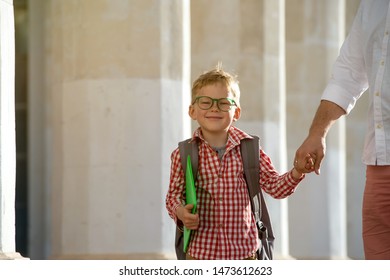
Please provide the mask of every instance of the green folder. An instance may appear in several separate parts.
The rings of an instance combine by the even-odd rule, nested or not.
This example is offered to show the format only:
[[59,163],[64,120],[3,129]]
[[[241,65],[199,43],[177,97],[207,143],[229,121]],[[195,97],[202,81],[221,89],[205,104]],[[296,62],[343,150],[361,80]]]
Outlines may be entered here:
[[[186,175],[186,204],[193,204],[194,207],[192,209],[192,214],[195,214],[196,212],[197,203],[196,194],[195,184],[192,169],[192,167],[190,155],[189,154],[187,158]],[[183,250],[186,254],[189,243],[191,236],[191,230],[184,227],[184,241]]]

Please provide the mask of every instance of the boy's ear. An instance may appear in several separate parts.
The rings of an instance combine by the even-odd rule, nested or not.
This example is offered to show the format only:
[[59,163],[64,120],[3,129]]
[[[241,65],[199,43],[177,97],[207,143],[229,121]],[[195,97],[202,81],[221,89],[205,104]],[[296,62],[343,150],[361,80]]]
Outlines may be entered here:
[[241,115],[241,110],[238,106],[237,108],[236,106],[234,115],[233,118],[234,121],[240,120],[239,119]]
[[196,116],[194,107],[195,106],[191,105],[189,107],[188,113],[191,118],[191,119],[196,120]]

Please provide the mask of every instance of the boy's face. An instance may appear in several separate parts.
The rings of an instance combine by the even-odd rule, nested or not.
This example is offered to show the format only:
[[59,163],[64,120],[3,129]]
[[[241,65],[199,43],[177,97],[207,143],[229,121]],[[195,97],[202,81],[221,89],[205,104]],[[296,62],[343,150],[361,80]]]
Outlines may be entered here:
[[[197,121],[202,129],[203,133],[209,133],[216,134],[220,133],[227,132],[231,125],[233,121],[239,120],[240,115],[240,109],[236,106],[231,106],[230,110],[226,112],[218,108],[217,102],[213,102],[212,107],[206,110],[200,108],[198,102],[193,103],[195,104],[189,106],[189,114],[192,119]],[[233,95],[229,92],[227,87],[221,83],[216,83],[209,85],[205,86],[198,91],[196,97],[202,96],[206,96],[215,99],[228,98],[233,99]]]

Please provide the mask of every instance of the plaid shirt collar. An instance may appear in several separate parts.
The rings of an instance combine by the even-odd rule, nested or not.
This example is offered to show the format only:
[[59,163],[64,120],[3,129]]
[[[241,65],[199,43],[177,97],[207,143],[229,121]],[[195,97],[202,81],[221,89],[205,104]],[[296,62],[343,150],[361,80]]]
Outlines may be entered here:
[[[246,138],[253,139],[253,137],[245,132],[236,127],[232,126],[231,126],[228,131],[228,139],[226,145],[226,149],[229,149],[236,146],[240,145],[241,140],[246,139]],[[192,138],[190,142],[199,140],[207,143],[203,136],[202,131],[200,127],[198,127],[194,132]]]

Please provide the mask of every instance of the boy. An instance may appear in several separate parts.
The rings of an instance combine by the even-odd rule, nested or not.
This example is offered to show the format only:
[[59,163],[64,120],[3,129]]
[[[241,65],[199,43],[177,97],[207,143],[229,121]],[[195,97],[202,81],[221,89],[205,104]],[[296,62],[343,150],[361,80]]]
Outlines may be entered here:
[[[196,214],[191,214],[192,204],[185,205],[185,199],[183,195],[185,187],[185,179],[178,148],[174,150],[171,156],[171,169],[169,189],[166,198],[166,207],[171,218],[179,225],[183,225],[193,230],[192,238],[187,251],[187,259],[225,259],[229,260],[254,259],[258,245],[257,230],[254,217],[252,213],[250,200],[243,172],[243,165],[240,150],[240,140],[253,137],[231,125],[240,118],[241,109],[239,101],[240,92],[237,80],[228,73],[222,70],[221,66],[217,66],[214,70],[202,74],[193,84],[192,91],[192,102],[189,108],[189,114],[192,119],[197,121],[200,127],[194,132],[192,141],[198,141],[199,148],[198,167],[198,172],[196,181],[198,205]],[[299,166],[296,161],[294,168],[283,175],[279,175],[273,166],[269,157],[260,148],[260,187],[274,198],[284,198],[292,194],[299,183],[312,166],[310,155],[305,158],[306,162]]]

